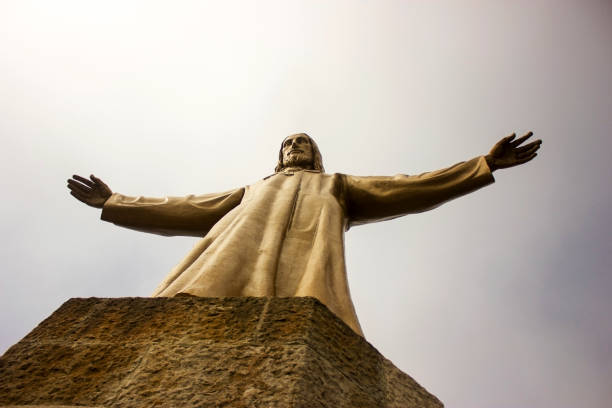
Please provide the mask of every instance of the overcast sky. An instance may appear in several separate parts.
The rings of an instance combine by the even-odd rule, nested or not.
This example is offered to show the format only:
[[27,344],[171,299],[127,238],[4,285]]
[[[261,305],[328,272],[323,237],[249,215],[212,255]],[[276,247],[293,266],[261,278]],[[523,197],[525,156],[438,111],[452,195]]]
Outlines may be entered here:
[[351,229],[346,236],[348,274],[353,298],[366,338],[384,355],[452,408],[581,407],[608,408],[612,405],[612,200],[612,4],[611,0],[349,1],[53,1],[0,1],[0,53],[1,221],[0,352],[4,352],[70,297],[147,296],[198,240],[191,238],[167,238],[123,229],[99,220],[99,212],[70,197],[64,181],[72,174],[97,174],[119,193],[154,196],[214,193],[250,184],[272,173],[281,139],[292,133],[307,132],[318,142],[327,172],[360,175],[412,174],[441,168],[485,153],[503,135],[531,131],[544,141],[539,157],[522,167],[495,172],[496,183],[427,213]]

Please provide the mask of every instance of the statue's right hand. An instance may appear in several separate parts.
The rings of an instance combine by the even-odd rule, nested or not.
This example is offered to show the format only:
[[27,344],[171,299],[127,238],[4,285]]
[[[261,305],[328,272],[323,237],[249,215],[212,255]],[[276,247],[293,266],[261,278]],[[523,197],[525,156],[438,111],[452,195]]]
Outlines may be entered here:
[[103,181],[92,174],[89,179],[77,175],[73,175],[72,178],[67,180],[67,186],[70,190],[71,195],[80,201],[90,206],[97,208],[102,208],[107,199],[112,195],[112,191]]

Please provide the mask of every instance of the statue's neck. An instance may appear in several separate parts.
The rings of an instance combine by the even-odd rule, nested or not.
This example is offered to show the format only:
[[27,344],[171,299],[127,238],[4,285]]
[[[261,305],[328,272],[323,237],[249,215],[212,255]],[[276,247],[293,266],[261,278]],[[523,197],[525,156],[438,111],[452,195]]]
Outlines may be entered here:
[[282,172],[296,172],[306,170],[312,170],[312,166],[288,166],[284,168],[283,168]]

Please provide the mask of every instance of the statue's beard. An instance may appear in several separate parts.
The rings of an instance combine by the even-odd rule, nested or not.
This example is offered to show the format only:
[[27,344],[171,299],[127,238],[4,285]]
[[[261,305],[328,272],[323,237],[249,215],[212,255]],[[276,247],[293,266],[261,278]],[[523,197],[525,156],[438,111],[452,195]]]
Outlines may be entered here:
[[290,154],[288,158],[285,158],[283,163],[284,167],[299,167],[308,169],[312,168],[313,162],[312,164],[312,159],[301,153]]

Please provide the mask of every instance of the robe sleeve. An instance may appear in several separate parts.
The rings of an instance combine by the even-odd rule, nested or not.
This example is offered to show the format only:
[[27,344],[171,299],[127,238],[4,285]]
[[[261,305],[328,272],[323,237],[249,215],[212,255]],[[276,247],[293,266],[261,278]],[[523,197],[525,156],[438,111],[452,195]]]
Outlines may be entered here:
[[468,161],[459,163],[447,168],[414,176],[400,175],[385,177],[359,177],[346,175],[344,179],[345,202],[348,219],[348,227],[373,222],[391,219],[408,214],[427,211],[453,199],[469,193],[494,182],[493,176],[483,155]]
[[155,198],[140,197],[131,197],[115,193],[104,203],[101,219],[126,228],[167,236],[193,236],[202,237],[224,216],[241,202],[245,189],[241,188],[227,192],[195,196]]

